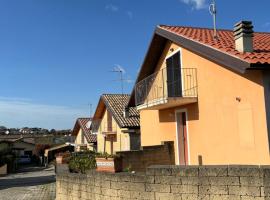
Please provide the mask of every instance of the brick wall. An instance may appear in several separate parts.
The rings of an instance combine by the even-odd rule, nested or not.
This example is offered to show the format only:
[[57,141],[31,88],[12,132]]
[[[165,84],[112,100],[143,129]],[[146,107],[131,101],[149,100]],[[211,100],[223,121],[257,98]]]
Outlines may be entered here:
[[123,173],[114,174],[104,173],[97,173],[93,171],[86,175],[63,173],[57,175],[57,191],[56,200],[80,199],[85,200],[89,199],[94,200],[118,199],[116,200],[135,199],[168,200],[174,199],[185,200],[195,200],[199,199],[208,200],[259,200],[270,199],[270,167],[248,166],[205,166],[201,167],[195,166],[184,167],[174,166],[155,166],[147,169],[146,173],[133,174]]
[[119,152],[116,154],[121,155],[123,162],[123,169],[129,168],[133,171],[145,172],[146,168],[152,165],[175,165],[174,148],[173,142],[164,142],[164,144],[162,145],[153,146],[145,147],[144,146],[142,150],[131,151]]

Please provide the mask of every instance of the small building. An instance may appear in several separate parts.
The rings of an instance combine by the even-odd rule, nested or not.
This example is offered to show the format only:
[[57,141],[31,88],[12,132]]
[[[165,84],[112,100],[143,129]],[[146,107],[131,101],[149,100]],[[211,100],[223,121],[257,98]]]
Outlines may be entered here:
[[76,121],[75,125],[72,132],[72,136],[76,137],[75,138],[74,140],[75,146],[75,151],[80,151],[87,150],[96,151],[97,149],[97,135],[92,133],[91,126],[92,122],[92,118],[78,118]]
[[129,107],[136,107],[140,113],[141,137],[141,143],[143,147],[158,145],[165,141],[174,141],[175,164],[186,165],[193,165],[204,164],[208,165],[237,164],[270,164],[269,148],[270,126],[270,33],[253,32],[253,26],[251,22],[243,21],[235,25],[234,30],[217,30],[217,36],[214,35],[214,30],[206,28],[161,25],[156,27],[153,37],[140,70],[129,101]]
[[18,139],[13,141],[12,149],[15,151],[16,151],[16,155],[18,156],[29,155],[30,157],[34,154],[35,148],[35,142],[34,138],[20,138]]
[[105,152],[110,154],[114,154],[119,151],[124,151],[135,150],[140,149],[140,131],[139,114],[136,109],[130,109],[129,116],[125,111],[125,106],[127,105],[130,96],[126,94],[103,94],[101,96],[94,115],[93,119],[94,119],[93,125],[93,130],[97,131],[98,152]]
[[7,142],[11,144],[12,150],[16,155],[17,156],[29,155],[30,157],[34,154],[35,148],[35,142],[34,138],[25,138],[23,137],[15,138],[1,137],[0,140],[0,142]]

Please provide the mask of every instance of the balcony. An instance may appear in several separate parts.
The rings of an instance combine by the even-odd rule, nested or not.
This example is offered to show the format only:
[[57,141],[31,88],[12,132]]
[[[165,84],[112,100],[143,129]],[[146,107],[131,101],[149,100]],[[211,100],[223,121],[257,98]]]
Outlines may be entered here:
[[172,107],[180,106],[198,102],[198,97],[197,72],[195,68],[183,68],[167,67],[156,72],[137,83],[135,87],[135,100],[136,106],[138,110],[146,109],[151,110],[157,110],[164,109]]
[[108,135],[112,135],[117,134],[117,128],[116,124],[112,123],[105,122],[101,127],[102,134]]

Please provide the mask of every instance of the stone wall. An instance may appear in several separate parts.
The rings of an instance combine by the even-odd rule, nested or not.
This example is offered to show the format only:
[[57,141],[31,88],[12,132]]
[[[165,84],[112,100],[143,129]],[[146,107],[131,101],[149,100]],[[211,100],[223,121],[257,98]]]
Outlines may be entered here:
[[84,200],[91,199],[95,200],[118,199],[116,200],[135,199],[164,200],[178,199],[181,200],[195,200],[199,199],[208,200],[259,200],[270,199],[270,167],[250,166],[204,166],[200,167],[196,166],[183,167],[175,166],[155,166],[147,169],[146,173],[131,174],[127,173],[110,174],[108,173],[97,173],[93,171],[86,175],[63,173],[57,175],[57,191],[56,200],[80,199]]
[[165,142],[161,145],[143,147],[142,150],[129,151],[121,152],[117,152],[117,154],[121,156],[123,159],[122,158],[123,164],[123,169],[129,169],[132,171],[136,171],[143,172],[147,169],[146,168],[152,165],[175,165],[174,146],[173,142]]

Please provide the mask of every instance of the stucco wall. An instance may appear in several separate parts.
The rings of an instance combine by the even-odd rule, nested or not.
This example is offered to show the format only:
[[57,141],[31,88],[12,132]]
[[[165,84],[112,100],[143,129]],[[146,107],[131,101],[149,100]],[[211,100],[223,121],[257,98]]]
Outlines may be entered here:
[[[198,156],[202,157],[203,164],[270,164],[268,145],[268,139],[262,73],[261,71],[248,71],[244,74],[239,74],[216,64],[182,48],[182,67],[187,68],[197,68],[198,92],[198,103],[190,104],[186,106],[179,107],[158,111],[156,110],[152,111],[148,110],[140,111],[142,146],[155,145],[159,144],[163,141],[176,141],[176,133],[175,110],[182,109],[187,109],[188,113],[188,137],[190,164],[198,164]],[[165,66],[165,58],[170,48],[179,49],[176,45],[168,43],[157,67],[157,70]]]
[[[123,133],[124,129],[121,129],[116,122],[112,116],[112,129],[117,132],[116,139],[113,143],[113,154],[118,151],[129,150],[130,150],[130,141],[129,134],[125,133]],[[106,145],[106,147],[105,151],[110,154],[111,154],[111,143],[110,141],[106,141],[106,144],[104,142],[104,137],[102,134],[102,133],[107,125],[107,115],[108,111],[106,110],[102,118],[98,132],[97,138],[98,142],[98,152],[104,152],[104,144]]]
[[171,200],[175,199],[192,200],[196,200],[201,199],[210,200],[260,200],[269,199],[270,195],[270,169],[256,166],[205,166],[201,167],[195,166],[186,167],[168,166],[157,166],[147,169],[146,174],[142,173],[137,174],[123,173],[112,174],[108,173],[99,173],[92,171],[85,175],[65,173],[57,174],[56,181],[56,200],[82,199],[86,200],[107,199],[136,199],[159,200]]
[[[85,144],[88,150],[92,150],[92,151],[94,150],[93,145],[94,144],[89,144],[87,141],[87,140],[82,131],[82,129],[80,129],[77,135],[75,140],[75,144],[80,145]],[[83,147],[77,146],[75,150],[77,151],[81,151],[81,149],[85,149]]]

